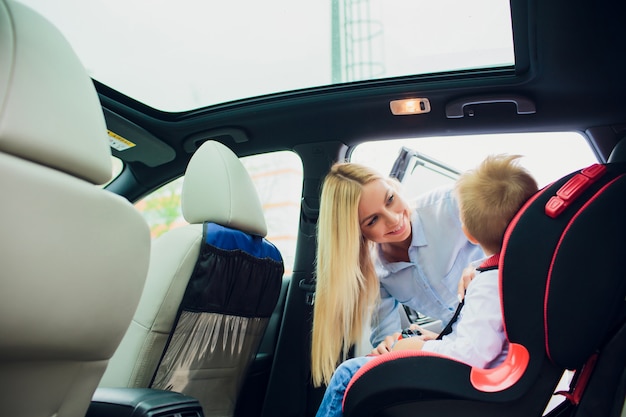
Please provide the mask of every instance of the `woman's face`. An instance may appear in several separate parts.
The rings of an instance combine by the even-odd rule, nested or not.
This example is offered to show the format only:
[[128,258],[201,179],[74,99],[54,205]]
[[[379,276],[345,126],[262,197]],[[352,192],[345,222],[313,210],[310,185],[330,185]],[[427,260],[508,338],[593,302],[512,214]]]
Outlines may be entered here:
[[390,184],[383,180],[374,180],[363,186],[362,193],[358,208],[359,222],[361,230],[365,238],[376,243],[390,243],[401,242],[407,239],[411,236],[411,228],[409,208],[405,200],[401,198]]

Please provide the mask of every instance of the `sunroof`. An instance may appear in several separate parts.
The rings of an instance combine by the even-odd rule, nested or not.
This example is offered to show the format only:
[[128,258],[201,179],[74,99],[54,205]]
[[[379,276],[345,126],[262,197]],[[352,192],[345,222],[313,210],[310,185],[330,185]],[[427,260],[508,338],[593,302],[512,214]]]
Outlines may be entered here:
[[509,0],[348,0],[312,1],[294,0],[238,1],[182,0],[174,2],[162,0],[19,0],[38,10],[59,27],[72,44],[93,78],[149,106],[166,111],[182,111],[250,97],[305,88],[383,78],[481,68],[506,67],[515,65]]

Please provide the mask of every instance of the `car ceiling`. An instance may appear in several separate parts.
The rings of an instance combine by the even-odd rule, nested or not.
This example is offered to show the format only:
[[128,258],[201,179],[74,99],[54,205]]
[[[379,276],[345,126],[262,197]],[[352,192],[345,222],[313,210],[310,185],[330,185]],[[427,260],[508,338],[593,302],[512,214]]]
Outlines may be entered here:
[[[350,146],[369,140],[476,133],[575,130],[585,132],[592,138],[601,157],[605,157],[622,134],[626,117],[626,29],[623,2],[586,0],[572,1],[526,1],[512,0],[511,4],[517,69],[469,71],[445,75],[405,77],[297,91],[243,100],[182,113],[167,113],[150,108],[95,81],[111,130],[140,144],[133,153],[113,152],[127,163],[129,169],[110,188],[132,200],[182,174],[192,153],[203,140],[212,139],[221,141],[241,156],[274,150],[292,150],[303,144],[337,142]],[[431,113],[409,116],[393,116],[388,108],[391,100],[411,97],[428,97],[432,109]],[[465,117],[446,118],[446,107],[458,100],[470,103],[494,100],[495,104],[468,105],[463,108]],[[511,96],[529,100],[537,108],[534,114],[519,114]]]

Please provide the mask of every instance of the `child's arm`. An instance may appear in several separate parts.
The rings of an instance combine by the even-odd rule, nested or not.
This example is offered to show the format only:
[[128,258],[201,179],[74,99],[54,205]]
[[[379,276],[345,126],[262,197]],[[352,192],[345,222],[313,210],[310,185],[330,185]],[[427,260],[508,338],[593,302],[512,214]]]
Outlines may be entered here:
[[[407,330],[403,330],[402,335],[393,345],[391,350],[421,350],[425,341],[430,340],[436,340],[439,335],[436,333],[422,328],[418,325],[414,323]],[[404,341],[408,340],[415,340],[409,343]],[[409,335],[405,337],[405,331]]]
[[392,351],[411,350],[421,350],[424,344],[424,340],[419,336],[413,336],[415,337],[406,338],[398,340],[393,347]]
[[391,336],[387,336],[384,341],[379,344],[375,349],[373,349],[370,355],[378,355],[389,352],[395,350],[403,350],[403,344],[400,345],[401,349],[396,349],[395,347],[400,340],[409,339],[407,338],[416,339],[421,339],[422,341],[433,340],[437,339],[438,335],[437,333],[422,328],[418,325],[414,323],[408,328],[415,331],[417,330],[419,336],[414,336],[406,338],[402,338],[401,333],[395,333]]
[[449,356],[473,366],[485,367],[502,354],[506,343],[506,336],[503,330],[502,315],[500,305],[497,269],[478,274],[468,287],[465,304],[458,321],[452,333],[440,340],[428,341],[422,350],[424,350]]

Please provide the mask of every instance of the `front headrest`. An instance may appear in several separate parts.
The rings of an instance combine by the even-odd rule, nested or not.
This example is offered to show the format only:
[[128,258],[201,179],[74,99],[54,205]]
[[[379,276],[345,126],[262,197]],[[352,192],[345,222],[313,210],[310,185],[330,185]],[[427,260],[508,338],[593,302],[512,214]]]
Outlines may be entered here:
[[626,138],[622,138],[615,146],[611,152],[608,158],[608,163],[615,163],[626,162]]
[[103,184],[111,178],[112,169],[106,127],[102,110],[94,85],[83,66],[67,41],[53,25],[28,7],[8,0],[0,0],[0,151],[65,172],[96,184]]
[[182,210],[184,218],[190,223],[212,222],[259,236],[265,237],[267,233],[267,228],[261,204],[255,187],[247,171],[238,158],[231,150],[219,142],[207,141],[195,152],[188,165],[185,175],[182,193]]

